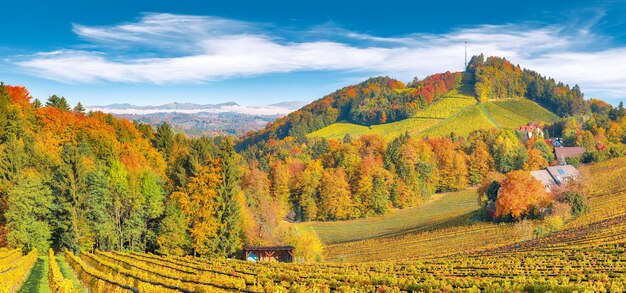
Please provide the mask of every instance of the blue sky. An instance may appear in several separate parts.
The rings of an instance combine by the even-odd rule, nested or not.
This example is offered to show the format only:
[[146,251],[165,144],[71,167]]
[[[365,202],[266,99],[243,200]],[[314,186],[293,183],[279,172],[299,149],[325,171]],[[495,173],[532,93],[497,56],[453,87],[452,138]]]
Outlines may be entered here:
[[429,1],[422,3],[415,1],[217,1],[184,0],[172,1],[153,0],[125,1],[42,1],[22,0],[3,3],[3,16],[0,20],[0,78],[4,83],[26,85],[34,96],[43,100],[52,94],[64,95],[71,103],[80,101],[87,105],[101,105],[124,102],[143,105],[173,102],[215,103],[233,101],[246,105],[260,105],[293,100],[312,101],[343,86],[361,81],[370,76],[387,75],[405,81],[443,71],[459,71],[463,69],[463,42],[467,39],[469,54],[497,55],[570,84],[578,83],[588,97],[598,97],[614,104],[626,99],[626,1]]

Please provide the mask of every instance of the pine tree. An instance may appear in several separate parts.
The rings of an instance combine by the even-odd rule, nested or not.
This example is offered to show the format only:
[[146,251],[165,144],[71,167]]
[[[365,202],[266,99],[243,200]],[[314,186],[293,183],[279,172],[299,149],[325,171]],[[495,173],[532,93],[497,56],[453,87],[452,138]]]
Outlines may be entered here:
[[85,114],[85,109],[83,105],[79,102],[78,102],[74,108],[73,111],[74,113]]
[[70,111],[70,107],[67,101],[64,97],[60,97],[56,95],[51,95],[46,103],[46,107],[51,107],[59,109],[65,111]]
[[229,256],[236,252],[240,247],[242,243],[243,233],[241,222],[241,203],[237,200],[240,192],[237,159],[232,139],[228,138],[221,143],[219,154],[219,158],[221,165],[221,181],[218,186],[216,199],[217,203],[217,217],[220,222],[217,232],[215,254],[221,256]]
[[152,142],[155,148],[162,152],[167,159],[173,150],[174,138],[174,134],[169,124],[164,122],[158,125],[154,140]]
[[33,107],[33,108],[38,109],[42,107],[42,104],[40,100],[38,99],[34,99],[32,103]]

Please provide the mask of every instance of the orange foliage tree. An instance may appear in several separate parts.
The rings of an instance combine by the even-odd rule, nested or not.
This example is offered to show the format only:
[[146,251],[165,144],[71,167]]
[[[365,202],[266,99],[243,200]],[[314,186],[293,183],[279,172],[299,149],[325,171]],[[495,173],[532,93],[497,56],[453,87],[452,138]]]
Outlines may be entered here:
[[512,171],[507,174],[505,179],[501,184],[496,201],[496,217],[505,218],[510,217],[515,220],[519,220],[525,216],[537,216],[542,208],[547,207],[550,202],[550,198],[543,185],[526,171]]

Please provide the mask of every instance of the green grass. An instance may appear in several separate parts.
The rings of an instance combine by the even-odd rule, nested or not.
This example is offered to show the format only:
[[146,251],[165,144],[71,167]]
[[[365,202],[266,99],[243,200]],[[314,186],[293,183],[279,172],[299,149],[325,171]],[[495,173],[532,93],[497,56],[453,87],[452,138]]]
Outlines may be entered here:
[[310,222],[298,224],[300,230],[313,229],[324,244],[329,244],[347,242],[380,237],[385,237],[432,229],[445,222],[475,212],[479,208],[477,204],[477,195],[474,188],[462,191],[435,195],[433,199],[420,206],[399,210],[395,210],[386,215],[354,220],[330,222]]
[[343,139],[348,132],[353,137],[357,137],[364,134],[378,134],[389,140],[390,140],[408,131],[410,135],[415,135],[424,129],[425,129],[436,124],[441,120],[437,119],[408,118],[404,120],[385,124],[375,125],[369,127],[346,122],[335,123],[329,126],[308,134],[307,137],[323,137],[327,139]]
[[485,103],[481,103],[485,113],[491,117],[495,123],[497,125],[501,128],[507,128],[514,129],[520,126],[524,125],[529,122],[528,118],[521,116],[491,102],[487,102]]
[[49,261],[47,256],[39,256],[23,286],[17,291],[20,293],[46,293],[51,292],[49,287],[48,278]]
[[505,128],[514,129],[531,122],[555,122],[559,117],[532,101],[524,99],[517,99],[498,101],[490,101],[478,104],[470,97],[451,93],[449,97],[443,98],[429,107],[418,112],[415,117],[387,124],[375,125],[369,127],[346,122],[339,122],[309,134],[308,137],[323,137],[329,139],[342,139],[348,132],[353,138],[365,134],[378,134],[389,140],[408,131],[413,137],[436,137],[447,136],[452,132],[460,136],[467,136],[470,132],[481,129],[498,128]]
[[494,128],[498,127],[488,119],[480,109],[479,105],[475,105],[455,115],[421,132],[421,136],[436,137],[440,137],[447,136],[453,132],[458,136],[466,136],[470,133],[476,130]]
[[544,108],[532,101],[527,99],[509,99],[511,100],[493,101],[492,103],[529,120],[536,121],[553,122],[560,118],[555,114]]
[[66,262],[65,259],[65,254],[63,253],[59,253],[56,255],[56,259],[63,277],[70,280],[73,284],[75,288],[81,292],[87,292],[87,291],[82,284],[73,271]]

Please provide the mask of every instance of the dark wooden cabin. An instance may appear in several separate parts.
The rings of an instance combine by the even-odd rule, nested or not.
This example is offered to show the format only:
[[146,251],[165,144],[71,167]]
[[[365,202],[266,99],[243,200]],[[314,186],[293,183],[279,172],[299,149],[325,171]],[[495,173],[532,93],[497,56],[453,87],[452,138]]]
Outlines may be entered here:
[[292,246],[273,246],[261,247],[247,246],[243,248],[246,260],[250,261],[261,262],[293,262],[294,250],[296,249]]

